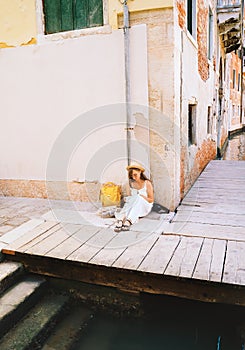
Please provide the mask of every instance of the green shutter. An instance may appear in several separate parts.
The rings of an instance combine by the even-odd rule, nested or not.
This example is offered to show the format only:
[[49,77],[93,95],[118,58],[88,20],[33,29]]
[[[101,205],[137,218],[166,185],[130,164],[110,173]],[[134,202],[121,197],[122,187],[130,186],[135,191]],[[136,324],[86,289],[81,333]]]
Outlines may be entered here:
[[88,0],[89,9],[88,22],[88,26],[91,27],[99,26],[103,25],[103,0]]
[[61,6],[61,29],[62,31],[66,31],[73,30],[73,0],[60,0]]
[[103,25],[103,0],[44,0],[45,29],[45,33],[48,34],[76,29],[99,26]]
[[44,3],[45,26],[45,30],[46,34],[54,33],[57,32],[61,31],[61,11],[60,0],[45,0]]
[[87,26],[88,6],[88,0],[74,0],[74,29],[79,29],[88,27]]

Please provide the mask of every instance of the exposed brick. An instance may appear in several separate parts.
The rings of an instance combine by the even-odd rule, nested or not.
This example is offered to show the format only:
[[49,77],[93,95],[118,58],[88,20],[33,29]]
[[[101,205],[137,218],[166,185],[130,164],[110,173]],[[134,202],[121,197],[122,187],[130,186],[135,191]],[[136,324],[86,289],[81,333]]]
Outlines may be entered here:
[[198,70],[201,78],[205,81],[209,78],[209,67],[207,53],[207,44],[208,16],[208,8],[206,8],[203,0],[199,0],[198,4],[197,21],[197,32],[198,54]]
[[183,198],[194,182],[209,162],[210,160],[215,159],[216,155],[216,143],[212,140],[204,140],[202,144],[198,149],[194,160],[192,168],[187,172],[186,161],[187,163],[187,149],[182,147],[181,156],[181,175],[180,180],[181,198]]
[[186,20],[186,14],[185,5],[185,1],[177,1],[176,6],[177,4],[178,16],[178,22],[181,29],[184,29]]

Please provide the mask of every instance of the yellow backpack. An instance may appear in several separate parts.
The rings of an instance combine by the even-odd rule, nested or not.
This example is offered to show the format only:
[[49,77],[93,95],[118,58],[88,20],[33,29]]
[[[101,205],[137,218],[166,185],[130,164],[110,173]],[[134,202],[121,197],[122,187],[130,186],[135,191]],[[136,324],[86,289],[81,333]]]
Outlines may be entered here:
[[100,198],[102,205],[102,206],[106,207],[107,206],[118,206],[120,205],[121,197],[121,186],[116,184],[112,182],[107,182],[102,185],[100,192]]

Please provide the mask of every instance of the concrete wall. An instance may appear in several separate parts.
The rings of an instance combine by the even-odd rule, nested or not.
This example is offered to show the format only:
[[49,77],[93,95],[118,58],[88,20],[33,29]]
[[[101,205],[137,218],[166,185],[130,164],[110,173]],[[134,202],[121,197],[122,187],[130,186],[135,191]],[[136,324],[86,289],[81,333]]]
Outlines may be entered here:
[[[1,179],[45,180],[48,160],[54,144],[61,133],[68,129],[74,120],[81,115],[87,117],[86,112],[96,109],[94,113],[95,118],[105,118],[104,129],[94,131],[101,125],[91,125],[92,130],[87,129],[80,132],[81,137],[73,147],[67,166],[67,173],[58,174],[53,180],[64,181],[78,179],[85,182],[86,168],[88,162],[95,152],[105,145],[119,139],[123,141],[125,148],[122,153],[123,170],[121,163],[114,166],[112,173],[109,169],[104,178],[99,178],[97,173],[90,175],[89,181],[118,180],[125,180],[126,172],[123,167],[126,163],[126,154],[125,109],[120,107],[110,108],[110,105],[120,106],[125,100],[125,88],[123,31],[119,30],[103,35],[92,35],[70,39],[65,39],[54,41],[46,41],[41,44],[22,47],[2,49],[0,57],[0,66],[1,84],[0,88],[1,100],[1,115],[2,123],[0,139],[1,155],[0,159]],[[131,28],[132,64],[132,103],[147,106],[148,98],[147,77],[146,29],[144,25]],[[115,119],[107,117],[104,106],[109,106],[108,111],[115,114]],[[84,147],[76,148],[81,140],[87,137]],[[106,126],[111,121],[117,125]],[[61,154],[66,146],[60,148]],[[136,106],[133,113],[138,113]],[[108,155],[108,165],[111,161]],[[138,111],[142,112],[139,106]]]

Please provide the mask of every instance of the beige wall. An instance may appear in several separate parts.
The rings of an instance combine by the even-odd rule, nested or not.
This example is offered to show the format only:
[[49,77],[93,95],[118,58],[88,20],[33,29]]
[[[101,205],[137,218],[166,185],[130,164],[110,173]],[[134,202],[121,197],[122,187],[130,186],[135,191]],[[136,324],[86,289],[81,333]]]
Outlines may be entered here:
[[0,47],[7,47],[23,45],[36,42],[36,17],[35,0],[0,0]]

